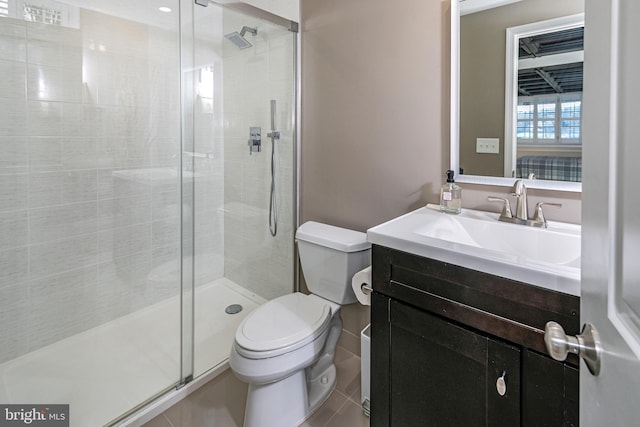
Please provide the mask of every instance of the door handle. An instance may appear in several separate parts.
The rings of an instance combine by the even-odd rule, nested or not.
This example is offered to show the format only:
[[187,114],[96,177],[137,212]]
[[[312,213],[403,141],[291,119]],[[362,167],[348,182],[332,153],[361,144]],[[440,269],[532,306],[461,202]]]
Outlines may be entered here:
[[547,350],[552,358],[559,361],[564,361],[569,353],[573,353],[579,355],[585,362],[592,375],[598,376],[600,369],[600,363],[602,348],[597,330],[589,323],[585,324],[580,335],[572,336],[567,336],[561,325],[555,322],[551,321],[546,323],[544,339]]

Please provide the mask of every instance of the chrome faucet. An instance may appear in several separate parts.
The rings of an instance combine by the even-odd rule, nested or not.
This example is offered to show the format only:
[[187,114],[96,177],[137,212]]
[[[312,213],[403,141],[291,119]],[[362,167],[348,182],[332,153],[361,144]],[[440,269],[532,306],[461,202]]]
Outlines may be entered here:
[[528,213],[527,192],[526,187],[522,180],[516,180],[513,186],[512,191],[512,195],[516,197],[516,218],[521,220],[528,221]]
[[516,196],[516,207],[515,216],[513,216],[509,200],[505,198],[493,197],[488,197],[488,201],[498,201],[504,203],[502,212],[498,219],[500,221],[530,226],[547,228],[547,222],[542,209],[543,205],[558,207],[563,205],[556,203],[552,203],[540,202],[536,204],[535,212],[533,218],[529,220],[528,213],[528,204],[526,186],[522,180],[516,180],[513,186],[511,195]]

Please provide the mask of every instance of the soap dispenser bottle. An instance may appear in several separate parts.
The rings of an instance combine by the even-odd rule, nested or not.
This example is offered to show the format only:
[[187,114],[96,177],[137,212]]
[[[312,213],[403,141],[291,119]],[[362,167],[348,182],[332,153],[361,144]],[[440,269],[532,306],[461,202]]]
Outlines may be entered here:
[[447,179],[446,183],[442,185],[440,195],[440,210],[447,213],[458,214],[461,212],[462,196],[462,188],[455,183],[454,178],[454,170],[447,170]]

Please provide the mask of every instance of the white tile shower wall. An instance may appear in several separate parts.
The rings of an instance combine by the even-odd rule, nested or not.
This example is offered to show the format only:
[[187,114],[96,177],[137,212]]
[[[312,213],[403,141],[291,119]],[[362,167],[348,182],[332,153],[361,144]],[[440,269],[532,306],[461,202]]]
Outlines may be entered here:
[[194,225],[195,229],[195,276],[196,286],[224,276],[224,214],[224,160],[222,124],[222,69],[223,65],[222,48],[222,9],[213,6],[205,8],[199,7],[195,8],[195,63],[196,97],[194,109],[194,151],[199,156],[193,158],[195,181],[194,189],[195,205]]
[[[293,285],[293,184],[294,180],[292,110],[293,66],[293,34],[279,27],[226,11],[223,15],[224,34],[240,30],[244,25],[258,28],[258,35],[245,34],[254,47],[241,50],[226,40],[223,44],[224,69],[223,74],[224,106],[223,122],[225,186],[224,190],[225,276],[251,291],[269,299],[291,292]],[[282,138],[276,142],[276,183],[278,223],[277,237],[271,237],[268,225],[269,207],[271,142],[267,137],[270,127],[270,99],[277,100],[277,126]],[[247,143],[250,125],[262,127],[262,152],[250,154]]]
[[299,0],[247,0],[248,3],[275,14],[296,22],[300,22],[300,4]]
[[[161,28],[80,9],[78,29],[3,18],[0,23],[0,209],[0,363],[176,294],[179,288],[180,185],[176,178],[180,151],[180,71],[177,20],[173,28]],[[215,199],[222,200],[222,183],[211,184],[222,172],[222,149],[196,166],[196,172],[207,178],[198,183],[196,213],[202,212],[195,225],[205,234],[221,228],[221,213]],[[200,263],[199,281],[222,276],[222,261]],[[222,239],[196,238],[196,247],[203,252],[222,254]],[[217,137],[214,126],[197,129],[196,139],[212,141]]]

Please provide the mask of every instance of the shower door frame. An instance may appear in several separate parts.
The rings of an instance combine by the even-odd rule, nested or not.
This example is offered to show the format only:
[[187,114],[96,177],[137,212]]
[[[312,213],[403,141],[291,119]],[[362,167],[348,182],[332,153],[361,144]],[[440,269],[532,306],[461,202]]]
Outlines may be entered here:
[[[181,2],[180,58],[181,62],[181,167],[180,181],[185,170],[192,170],[193,157],[182,156],[182,152],[195,152],[194,117],[194,86],[193,75],[183,71],[191,68],[195,60],[195,43],[194,6],[207,7],[210,2],[219,7],[273,23],[293,33],[293,65],[292,112],[293,160],[295,164],[295,174],[292,187],[294,230],[299,226],[300,150],[300,138],[298,130],[300,115],[300,43],[299,23],[293,21],[243,2],[229,3],[223,0],[195,0],[191,2]],[[181,296],[181,378],[175,389],[180,390],[194,381],[194,360],[195,282],[194,278],[195,242],[194,220],[195,210],[191,205],[192,217],[185,218],[185,212],[180,213],[182,218],[181,237],[181,265],[182,269]],[[293,267],[291,273],[294,293],[299,290],[299,267],[297,249],[293,244]],[[186,199],[195,202],[195,178],[188,187],[189,194],[182,193],[183,203]],[[214,369],[211,375],[201,375],[210,380],[222,370]],[[190,23],[182,28],[185,22]],[[191,259],[190,264],[184,261]]]
[[[186,25],[180,32],[181,84],[181,115],[182,152],[195,152],[194,119],[193,115],[194,95],[194,83],[190,74],[183,71],[194,63],[195,54],[193,50],[195,46],[194,6],[207,7],[210,3],[222,8],[275,24],[293,33],[293,66],[292,115],[293,157],[295,164],[295,173],[292,189],[294,231],[299,225],[300,151],[300,139],[298,129],[300,114],[300,42],[299,23],[241,1],[231,3],[226,0],[193,0],[193,2],[181,2],[181,11],[180,23],[191,22],[192,26]],[[181,258],[182,274],[181,293],[182,321],[181,352],[181,379],[176,388],[179,389],[194,379],[194,305],[195,286],[194,273],[195,246],[194,218],[185,221],[182,211],[181,244],[182,251]],[[293,281],[292,293],[299,291],[299,268],[297,246],[293,244],[293,267],[291,273]],[[182,167],[180,179],[182,183],[182,173],[192,167],[193,157],[181,156]],[[189,187],[190,196],[185,199],[195,202],[195,178]],[[186,265],[185,260],[190,258],[192,262]],[[192,217],[196,210],[191,206]],[[185,194],[181,193],[184,201]]]
[[[194,63],[195,54],[193,50],[195,46],[194,6],[207,7],[210,3],[222,8],[275,24],[293,33],[293,65],[292,112],[291,116],[293,144],[293,160],[295,164],[295,173],[292,189],[293,210],[292,214],[294,230],[299,226],[300,150],[300,135],[298,131],[298,125],[300,118],[300,35],[298,23],[241,1],[230,3],[226,0],[193,0],[193,2],[181,2],[181,12],[180,23],[192,22],[180,30],[181,86],[181,115],[182,152],[195,152],[194,119],[193,115],[194,95],[194,85],[192,74],[183,72]],[[194,306],[195,286],[193,261],[195,257],[195,247],[194,217],[185,220],[182,212],[181,242],[182,254],[181,258],[182,274],[181,305],[182,309],[181,364],[181,380],[175,388],[179,389],[194,380]],[[299,268],[297,246],[293,244],[293,267],[291,273],[293,281],[292,293],[299,291]],[[192,167],[193,157],[181,156],[181,183],[182,173]],[[195,202],[195,178],[189,187],[190,196],[185,199]],[[191,259],[191,264],[184,263],[185,259]],[[196,210],[191,206],[192,217]],[[181,193],[184,201],[185,194]]]
[[[300,152],[301,140],[298,128],[301,118],[301,45],[299,23],[259,8],[243,1],[230,0],[193,0],[193,4],[198,6],[207,7],[210,3],[222,8],[267,21],[280,26],[295,34],[293,50],[294,55],[293,62],[293,69],[294,82],[291,101],[293,106],[291,119],[293,124],[293,156],[295,164],[295,175],[293,185],[293,211],[294,227],[296,231],[300,224],[300,209],[299,205],[300,195]],[[293,256],[294,262],[292,274],[293,278],[293,292],[298,292],[300,288],[300,276],[301,272],[299,267],[297,246],[293,245]]]
[[[204,384],[227,370],[228,362],[217,365],[194,379],[195,265],[195,236],[194,225],[195,179],[191,180],[190,185],[185,187],[183,177],[185,171],[192,170],[194,157],[182,155],[186,152],[195,152],[194,115],[195,86],[193,74],[183,72],[192,68],[195,61],[195,6],[207,7],[209,3],[233,11],[278,25],[293,33],[293,66],[292,111],[291,116],[292,128],[294,173],[292,189],[292,214],[294,230],[298,228],[300,221],[300,151],[301,140],[299,131],[301,98],[301,60],[299,23],[240,1],[230,3],[226,0],[195,0],[191,1],[180,1],[180,65],[181,73],[180,82],[181,122],[180,160],[181,204],[181,288],[180,295],[181,317],[181,353],[179,382],[165,393],[152,397],[123,416],[113,424],[118,426],[137,425],[147,422],[198,389]],[[293,283],[292,292],[298,292],[300,288],[300,273],[297,248],[293,243],[293,264],[291,272]],[[191,216],[185,214],[184,203],[190,199]]]

